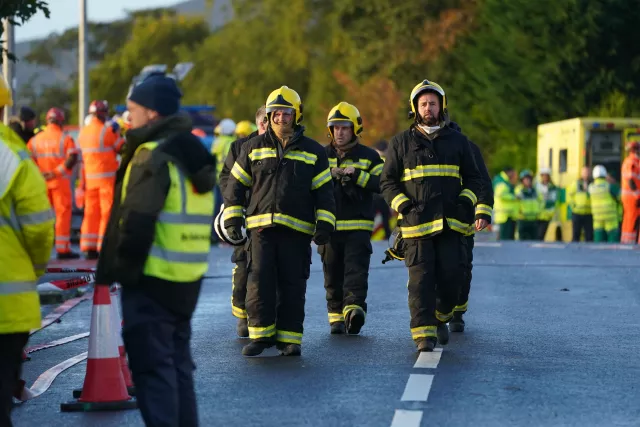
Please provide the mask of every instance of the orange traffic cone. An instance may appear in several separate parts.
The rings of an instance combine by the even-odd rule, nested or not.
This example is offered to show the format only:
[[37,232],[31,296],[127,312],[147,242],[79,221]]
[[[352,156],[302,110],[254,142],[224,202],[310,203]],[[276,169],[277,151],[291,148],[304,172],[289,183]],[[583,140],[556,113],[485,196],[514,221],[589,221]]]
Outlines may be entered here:
[[122,327],[123,323],[119,307],[119,297],[118,292],[119,288],[118,285],[114,285],[111,292],[111,296],[114,324],[114,329],[117,333],[118,341],[118,347],[120,359],[120,364],[124,380],[127,387],[127,390],[130,396],[135,396],[135,387],[133,383],[126,355],[126,352],[122,337]]
[[113,327],[111,300],[108,286],[102,285],[96,285],[94,289],[93,303],[86,373],[81,395],[77,400],[61,404],[61,411],[65,412],[78,411],[94,411],[128,409],[136,409],[137,401],[128,394],[120,365],[116,333]]

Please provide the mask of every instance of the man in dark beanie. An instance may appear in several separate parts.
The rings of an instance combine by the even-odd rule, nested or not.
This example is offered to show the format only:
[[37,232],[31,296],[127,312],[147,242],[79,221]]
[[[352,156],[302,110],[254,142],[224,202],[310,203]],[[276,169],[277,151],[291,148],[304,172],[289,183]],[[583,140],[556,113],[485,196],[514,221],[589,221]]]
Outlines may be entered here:
[[114,201],[97,267],[96,283],[106,286],[118,281],[122,286],[123,337],[131,368],[141,414],[147,426],[198,426],[198,419],[192,372],[194,368],[190,350],[191,320],[198,298],[203,276],[208,268],[211,225],[213,221],[213,190],[215,183],[215,161],[197,137],[191,133],[192,123],[189,116],[179,113],[181,93],[174,80],[163,75],[151,75],[132,89],[127,104],[132,128],[127,133],[121,164],[116,176]]
[[10,122],[9,127],[17,133],[26,144],[34,135],[34,131],[36,122],[36,115],[34,111],[30,108],[26,106],[20,108],[19,116],[11,118]]

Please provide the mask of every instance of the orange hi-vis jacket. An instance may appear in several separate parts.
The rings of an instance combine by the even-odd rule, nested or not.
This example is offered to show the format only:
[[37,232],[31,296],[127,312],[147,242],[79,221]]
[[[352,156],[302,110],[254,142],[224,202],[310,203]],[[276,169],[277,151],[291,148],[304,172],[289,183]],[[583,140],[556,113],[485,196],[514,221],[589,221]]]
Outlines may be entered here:
[[109,123],[105,123],[94,117],[88,125],[82,128],[78,138],[79,144],[82,154],[85,183],[87,188],[95,188],[105,185],[112,185],[119,163],[117,157],[118,153],[124,142],[120,135],[117,123],[113,122]]
[[58,188],[61,184],[70,185],[71,171],[65,167],[65,162],[70,155],[78,153],[73,140],[69,135],[65,134],[60,126],[51,122],[45,129],[37,134],[28,142],[27,146],[31,153],[34,160],[43,174],[48,173],[53,173],[55,177],[47,181],[47,188],[50,189]]
[[[640,198],[640,158],[634,153],[630,153],[625,159],[622,165],[621,176],[621,186],[622,192],[621,194],[623,198],[631,196],[636,199]],[[632,187],[632,181],[635,186],[635,188]]]

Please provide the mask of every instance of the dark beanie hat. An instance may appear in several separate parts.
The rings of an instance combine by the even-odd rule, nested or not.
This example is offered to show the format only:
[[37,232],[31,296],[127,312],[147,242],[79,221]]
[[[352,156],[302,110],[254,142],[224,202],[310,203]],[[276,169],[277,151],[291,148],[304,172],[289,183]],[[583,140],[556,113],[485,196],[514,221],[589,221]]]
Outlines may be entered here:
[[148,109],[156,111],[160,116],[168,116],[177,113],[180,107],[180,101],[182,94],[174,79],[160,75],[154,75],[147,78],[142,82],[134,87],[128,99]]
[[26,106],[24,106],[20,108],[19,117],[21,121],[26,122],[32,120],[36,118],[36,115],[34,111],[30,108]]

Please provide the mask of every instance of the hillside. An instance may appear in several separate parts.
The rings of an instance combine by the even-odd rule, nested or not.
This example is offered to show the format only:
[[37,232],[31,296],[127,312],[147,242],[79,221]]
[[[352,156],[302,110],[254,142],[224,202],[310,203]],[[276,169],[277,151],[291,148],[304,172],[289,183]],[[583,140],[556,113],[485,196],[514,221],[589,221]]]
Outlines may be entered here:
[[[15,68],[16,72],[18,93],[15,95],[19,103],[24,100],[21,88],[25,85],[31,86],[34,90],[39,92],[43,87],[60,84],[67,84],[71,76],[77,72],[77,56],[75,50],[56,52],[56,67],[43,66],[31,63],[24,59],[35,46],[41,43],[42,39],[31,40],[31,41],[16,43],[15,51],[18,61]],[[232,14],[231,7],[231,0],[216,0],[213,7],[208,13],[208,23],[212,29],[219,28],[229,20]],[[177,4],[170,8],[182,15],[207,15],[207,8],[204,0],[189,0]],[[96,64],[90,62],[90,68]]]

